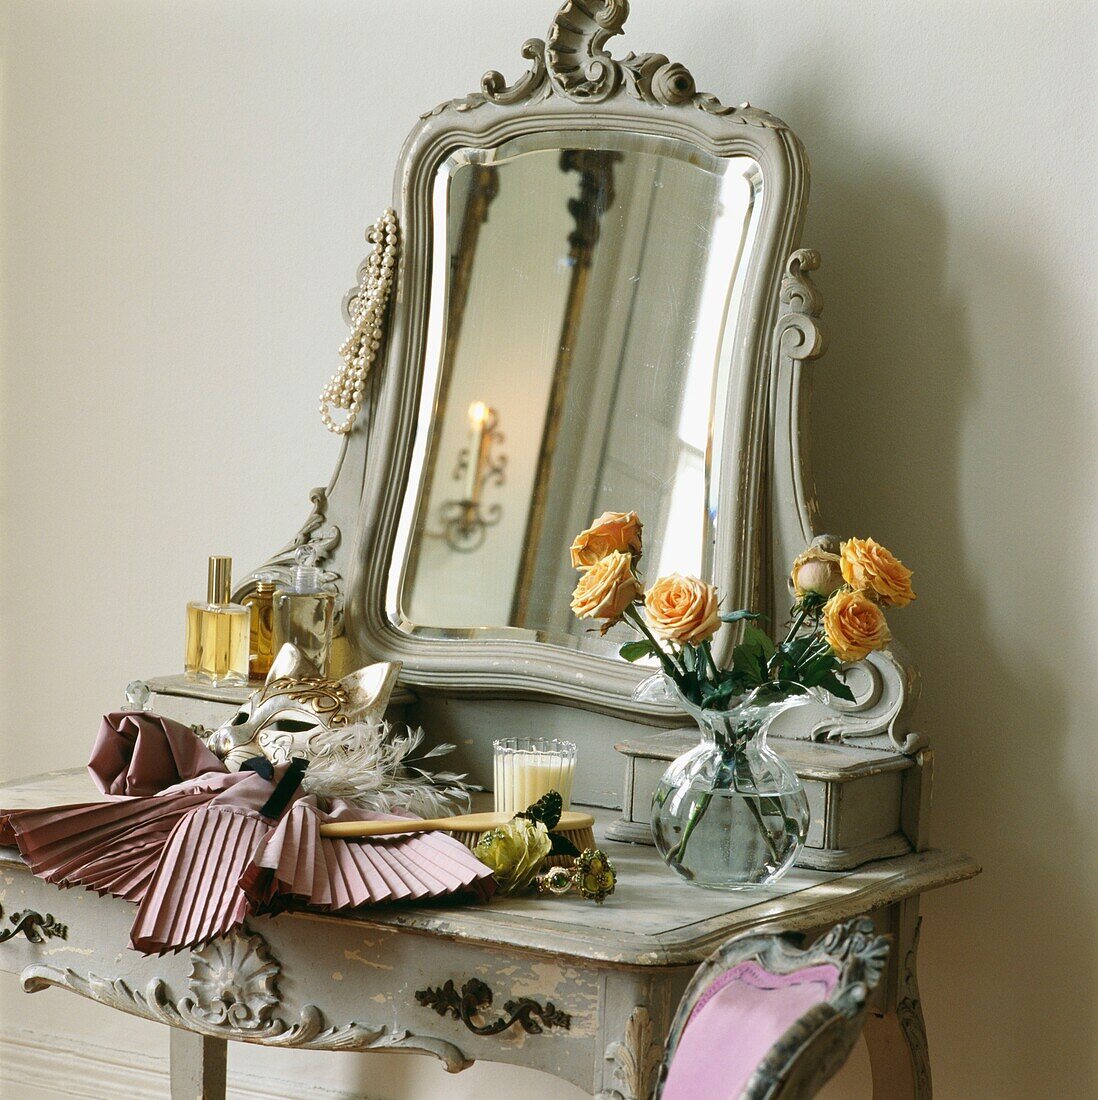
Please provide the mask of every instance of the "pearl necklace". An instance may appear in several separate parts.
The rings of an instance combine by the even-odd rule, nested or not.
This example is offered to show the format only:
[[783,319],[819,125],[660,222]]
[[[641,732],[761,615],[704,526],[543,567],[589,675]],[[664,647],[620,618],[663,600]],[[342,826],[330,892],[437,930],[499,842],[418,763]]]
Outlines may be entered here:
[[[398,219],[394,210],[388,208],[367,233],[367,241],[374,246],[364,265],[357,290],[347,303],[352,326],[351,334],[338,351],[344,363],[330,379],[322,391],[319,409],[322,420],[328,430],[337,434],[346,434],[351,431],[361,407],[367,376],[377,357],[383,333],[383,318],[393,282],[397,259],[399,239]],[[346,410],[346,419],[336,423],[331,414],[331,407]]]

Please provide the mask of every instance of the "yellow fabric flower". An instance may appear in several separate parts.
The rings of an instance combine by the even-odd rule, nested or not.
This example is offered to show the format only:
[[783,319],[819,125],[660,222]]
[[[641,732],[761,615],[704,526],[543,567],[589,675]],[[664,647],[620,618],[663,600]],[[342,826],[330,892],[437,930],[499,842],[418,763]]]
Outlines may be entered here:
[[862,592],[853,592],[844,589],[834,593],[825,605],[822,616],[825,636],[834,653],[843,661],[852,662],[863,659],[869,652],[882,648],[890,641],[891,637],[884,614],[879,606]]
[[635,563],[640,557],[642,552],[642,524],[636,512],[631,511],[626,513],[607,511],[594,520],[590,527],[575,537],[570,549],[571,563],[574,568],[586,570],[613,552],[628,553]]
[[904,607],[917,597],[911,587],[912,571],[907,568],[886,548],[871,539],[855,539],[843,541],[840,551],[842,574],[847,584],[857,591],[871,592],[882,605],[888,607]]
[[532,884],[542,864],[551,851],[552,843],[544,823],[517,817],[506,824],[485,834],[474,848],[474,856],[491,869],[501,892],[507,894],[524,890]]
[[645,607],[650,626],[656,636],[677,643],[698,645],[712,637],[720,626],[717,589],[696,577],[673,574],[657,580],[645,595]]
[[572,596],[571,609],[579,619],[591,618],[602,620],[610,626],[620,620],[625,610],[641,596],[641,588],[633,569],[633,559],[628,553],[613,551],[595,563],[582,574]]

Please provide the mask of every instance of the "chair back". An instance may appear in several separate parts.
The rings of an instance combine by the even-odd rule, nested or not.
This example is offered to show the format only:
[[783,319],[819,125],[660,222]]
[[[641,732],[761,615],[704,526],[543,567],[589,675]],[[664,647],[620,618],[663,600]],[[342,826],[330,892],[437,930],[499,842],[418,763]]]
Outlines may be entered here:
[[790,1100],[813,1096],[846,1060],[862,1028],[868,997],[878,983],[887,958],[888,939],[874,935],[873,922],[863,918],[836,926],[807,949],[801,947],[799,937],[778,934],[741,936],[725,943],[699,968],[683,996],[668,1040],[657,1100]]

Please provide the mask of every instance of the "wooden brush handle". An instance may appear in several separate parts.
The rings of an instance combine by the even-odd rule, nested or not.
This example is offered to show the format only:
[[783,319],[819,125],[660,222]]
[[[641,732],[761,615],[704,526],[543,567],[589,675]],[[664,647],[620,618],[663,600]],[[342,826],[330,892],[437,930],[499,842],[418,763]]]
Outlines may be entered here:
[[[368,837],[437,831],[458,832],[483,832],[505,825],[514,816],[504,813],[483,812],[431,819],[419,819],[329,822],[320,826],[320,835],[330,837]],[[553,832],[568,832],[593,826],[594,820],[591,815],[571,811],[563,813]]]

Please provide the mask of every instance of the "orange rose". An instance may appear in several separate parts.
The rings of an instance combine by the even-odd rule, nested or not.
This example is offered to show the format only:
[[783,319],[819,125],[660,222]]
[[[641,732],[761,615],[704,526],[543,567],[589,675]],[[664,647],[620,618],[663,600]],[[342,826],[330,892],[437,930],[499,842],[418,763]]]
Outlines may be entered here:
[[863,593],[841,590],[832,595],[823,609],[823,621],[825,636],[834,653],[843,661],[852,662],[862,660],[869,652],[882,648],[890,641],[891,637],[885,617],[880,607]]
[[607,511],[593,521],[591,526],[576,537],[570,549],[572,566],[578,569],[587,569],[612,552],[629,553],[635,562],[640,558],[642,551],[642,524],[635,512],[624,513]]
[[884,607],[904,607],[916,598],[911,585],[912,571],[908,569],[888,550],[871,539],[851,539],[842,543],[840,551],[842,574],[847,583],[857,591],[872,592]]
[[817,540],[796,558],[793,564],[790,577],[795,595],[800,598],[809,593],[825,596],[829,596],[844,583],[844,579],[839,555],[828,551]]
[[583,572],[573,593],[571,604],[572,611],[579,619],[592,618],[606,621],[609,626],[620,620],[624,612],[641,594],[639,582],[634,574],[632,556],[615,550],[603,557]]
[[657,580],[645,595],[645,608],[652,631],[657,636],[676,643],[698,645],[712,637],[720,626],[717,591],[715,587],[695,577],[674,574]]

